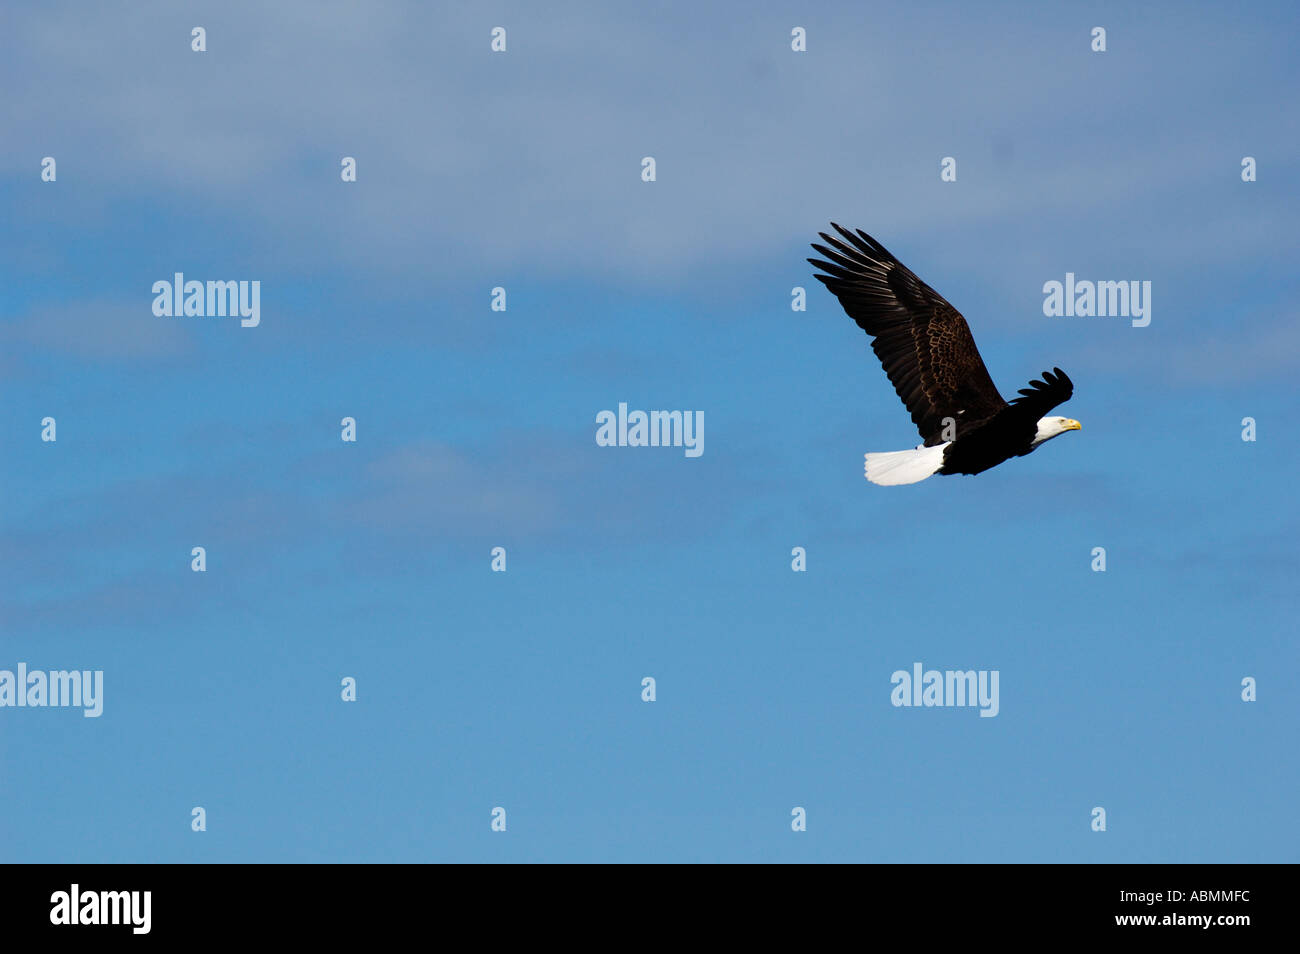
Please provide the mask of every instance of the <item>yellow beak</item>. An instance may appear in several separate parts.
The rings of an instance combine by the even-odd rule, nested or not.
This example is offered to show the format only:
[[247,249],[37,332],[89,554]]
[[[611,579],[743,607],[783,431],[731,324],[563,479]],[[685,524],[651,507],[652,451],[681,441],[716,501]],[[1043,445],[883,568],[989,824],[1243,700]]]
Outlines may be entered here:
[[1079,421],[1072,419],[1068,419],[1064,426],[1066,430],[1081,430],[1082,426]]

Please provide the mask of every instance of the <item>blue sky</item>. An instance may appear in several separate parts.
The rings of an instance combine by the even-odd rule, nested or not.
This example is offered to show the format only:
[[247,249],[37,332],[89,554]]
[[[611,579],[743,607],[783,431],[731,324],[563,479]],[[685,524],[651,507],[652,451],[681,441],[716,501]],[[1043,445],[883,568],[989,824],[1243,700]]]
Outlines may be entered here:
[[[105,713],[0,708],[0,858],[12,861],[1297,861],[1297,726],[1295,420],[1298,363],[1296,13],[1290,5],[1051,5],[867,7],[855,4],[645,5],[621,11],[560,4],[451,6],[343,3],[47,5],[13,12],[0,45],[0,206],[0,370],[4,505],[0,541],[0,668],[103,669]],[[918,439],[862,334],[811,276],[808,245],[831,219],[870,232],[964,313],[1004,395],[1056,364],[1076,382],[1067,412],[1085,429],[985,474],[882,489],[862,480],[862,452],[911,447]],[[261,281],[261,323],[153,316],[151,285],[174,274]],[[1000,671],[1000,714],[890,706],[891,673],[925,667]],[[595,446],[595,414],[618,406],[704,411],[705,453]],[[1042,285],[1065,276],[1153,282],[1153,322],[1044,317]],[[339,181],[341,157],[357,157],[358,182]],[[493,26],[507,28],[507,53],[489,52]],[[191,27],[206,27],[208,52],[190,51]],[[942,157],[958,159],[957,182],[939,181]],[[357,418],[358,442],[339,440],[342,417]],[[358,702],[339,700],[342,677],[358,680]],[[792,27],[807,28],[808,52],[790,51]],[[808,311],[791,312],[792,287],[808,288]],[[489,571],[494,546],[507,548],[508,572]],[[1242,156],[1257,158],[1258,182],[1241,181]],[[43,417],[57,418],[57,443],[39,440]],[[1107,28],[1107,52],[1090,51],[1092,27]],[[657,158],[657,182],[641,181],[641,157]],[[807,572],[790,571],[793,546],[807,548]],[[56,157],[57,182],[40,181],[42,157]],[[1258,679],[1258,702],[1240,701],[1245,676]],[[192,807],[206,808],[207,832],[190,831]],[[792,807],[807,809],[807,832],[791,832]],[[507,288],[508,311],[489,309],[494,286]],[[207,547],[207,572],[188,568],[196,545]],[[489,830],[493,807],[507,809],[507,832]],[[657,701],[641,702],[642,677],[657,679]],[[1107,809],[1107,832],[1089,829],[1094,806]]]

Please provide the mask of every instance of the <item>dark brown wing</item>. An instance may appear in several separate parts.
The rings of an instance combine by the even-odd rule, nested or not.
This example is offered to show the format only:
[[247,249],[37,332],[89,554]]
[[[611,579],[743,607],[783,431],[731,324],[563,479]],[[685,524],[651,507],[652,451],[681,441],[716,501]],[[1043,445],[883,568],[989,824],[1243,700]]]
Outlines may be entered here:
[[1071,398],[1073,391],[1072,381],[1059,367],[1042,373],[1042,380],[1031,380],[1028,387],[1019,389],[1019,396],[1013,399],[1008,412],[1022,416],[1027,420],[1035,423],[1053,409]]
[[849,316],[873,338],[872,346],[927,446],[941,443],[945,417],[956,420],[958,434],[1007,406],[989,375],[963,316],[870,236],[858,229],[856,235],[833,223],[844,242],[820,232],[827,245],[812,244],[828,261],[807,259],[826,274],[816,275],[838,299]]

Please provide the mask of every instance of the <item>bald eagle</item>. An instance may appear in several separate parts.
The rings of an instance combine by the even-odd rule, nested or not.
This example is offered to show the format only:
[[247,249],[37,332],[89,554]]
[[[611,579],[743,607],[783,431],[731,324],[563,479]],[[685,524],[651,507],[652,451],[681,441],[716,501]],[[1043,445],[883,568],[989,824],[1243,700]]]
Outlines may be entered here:
[[872,347],[924,441],[913,450],[865,454],[865,477],[883,486],[916,483],[934,474],[978,474],[1010,458],[1028,454],[1043,443],[1067,431],[1082,429],[1078,420],[1045,414],[1071,397],[1074,385],[1059,367],[1030,382],[1010,403],[1003,399],[991,379],[963,316],[870,236],[860,230],[853,233],[832,222],[841,239],[819,232],[825,244],[811,244],[827,260],[807,259],[825,274],[816,275],[837,298],[848,315],[872,338]]

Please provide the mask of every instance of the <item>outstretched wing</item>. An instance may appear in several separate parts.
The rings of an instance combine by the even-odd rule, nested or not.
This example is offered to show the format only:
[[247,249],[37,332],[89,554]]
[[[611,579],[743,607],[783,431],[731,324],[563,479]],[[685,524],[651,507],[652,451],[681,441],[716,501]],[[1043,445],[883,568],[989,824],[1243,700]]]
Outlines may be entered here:
[[1073,392],[1073,383],[1059,367],[1042,373],[1042,380],[1032,380],[1028,387],[1018,390],[1019,396],[1013,399],[1006,413],[1024,417],[1027,421],[1036,422],[1055,407],[1069,400]]
[[991,379],[963,316],[870,236],[858,229],[856,234],[831,223],[844,241],[819,232],[826,245],[812,244],[827,260],[807,259],[826,274],[816,275],[838,299],[849,316],[872,338],[872,347],[927,446],[941,443],[945,417],[957,421],[956,435],[1007,406]]

